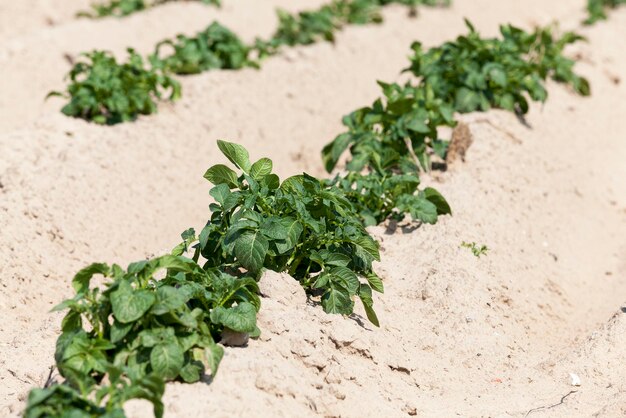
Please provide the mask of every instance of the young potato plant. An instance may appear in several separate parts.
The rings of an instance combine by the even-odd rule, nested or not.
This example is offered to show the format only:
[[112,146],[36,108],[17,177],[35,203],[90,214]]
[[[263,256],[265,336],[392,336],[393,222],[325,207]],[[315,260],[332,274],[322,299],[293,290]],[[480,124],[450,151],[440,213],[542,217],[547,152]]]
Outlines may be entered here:
[[24,414],[24,418],[61,417],[94,418],[124,418],[125,414],[122,407],[125,402],[132,399],[143,399],[152,403],[155,417],[159,418],[163,417],[164,407],[161,400],[165,389],[165,382],[156,375],[147,376],[136,380],[131,380],[119,369],[109,365],[107,369],[107,375],[110,380],[108,384],[100,384],[95,394],[83,395],[75,388],[66,383],[56,384],[40,389],[34,389],[29,393],[26,410]]
[[445,155],[446,142],[438,138],[438,128],[443,126],[454,127],[454,106],[436,97],[432,88],[426,84],[415,87],[408,84],[403,86],[379,82],[384,98],[376,100],[372,106],[359,109],[344,117],[343,124],[347,129],[323,149],[322,154],[326,170],[331,173],[345,151],[350,148],[350,158],[346,167],[350,172],[362,172],[366,167],[380,172],[394,170],[404,173],[416,173],[421,168],[426,170],[430,168],[430,150],[442,157]]
[[421,83],[429,85],[433,90],[436,97],[454,105],[455,110],[459,112],[486,111],[493,107],[517,112],[523,114],[529,110],[527,96],[536,101],[544,102],[548,96],[543,82],[548,78],[571,85],[576,92],[585,96],[590,94],[589,82],[573,72],[574,61],[565,57],[562,52],[566,46],[584,38],[572,32],[568,32],[559,38],[554,36],[550,27],[540,28],[530,33],[510,25],[504,25],[499,28],[503,39],[491,38],[482,38],[469,21],[465,21],[471,33],[466,36],[459,36],[455,41],[424,51],[420,43],[416,42],[412,45],[413,55],[408,70],[421,79]]
[[[242,42],[236,34],[218,23],[215,22],[194,37],[189,37],[182,35],[178,35],[175,41],[167,40],[160,42],[150,60],[154,67],[178,74],[194,74],[213,69],[240,69],[244,67],[253,67],[258,68],[258,64],[249,57],[251,49]],[[161,50],[164,45],[173,48],[173,54],[161,59]]]
[[[59,408],[89,409],[95,416],[116,416],[124,401],[133,398],[145,398],[153,402],[156,416],[162,416],[161,398],[164,381],[179,380],[190,383],[198,381],[207,369],[214,377],[223,354],[223,348],[215,343],[225,330],[254,336],[260,334],[256,324],[256,314],[260,306],[257,283],[252,277],[235,277],[216,269],[204,269],[191,259],[174,254],[131,264],[126,271],[116,265],[93,264],[78,272],[72,282],[77,295],[57,306],[53,310],[68,310],[62,322],[62,333],[57,341],[55,356],[57,368],[66,380],[64,384],[32,393],[26,416],[40,416],[37,411],[52,411]],[[100,274],[105,279],[103,284],[94,284],[93,277]]]
[[[306,174],[289,177],[281,183],[277,175],[272,173],[272,161],[264,157],[252,164],[248,153],[242,146],[219,140],[218,145],[223,154],[239,169],[239,174],[222,163],[207,169],[205,178],[215,185],[209,192],[216,202],[210,206],[212,213],[210,219],[199,235],[194,260],[201,255],[205,260],[204,269],[219,269],[230,274],[259,276],[263,269],[286,272],[299,281],[309,294],[321,296],[321,305],[326,312],[348,315],[353,313],[355,296],[362,301],[369,320],[375,325],[379,325],[373,306],[372,291],[384,292],[382,282],[372,268],[372,261],[380,259],[378,244],[365,230],[351,204],[342,191]],[[195,238],[189,233],[184,245],[190,244]]]
[[[448,142],[438,137],[439,128],[455,126],[454,112],[484,111],[496,107],[523,114],[528,111],[528,98],[544,102],[548,95],[544,83],[548,78],[571,85],[578,94],[589,95],[590,89],[587,80],[573,73],[574,61],[563,56],[564,47],[583,38],[569,31],[560,38],[553,37],[550,27],[528,33],[509,25],[501,26],[502,39],[483,39],[468,21],[470,32],[468,36],[460,36],[454,41],[423,51],[420,42],[413,43],[410,71],[420,79],[416,85],[409,84],[403,85],[380,83],[384,98],[376,100],[371,107],[361,108],[344,117],[343,123],[347,131],[339,135],[323,149],[322,155],[327,170],[331,172],[347,149],[350,153],[346,168],[350,172],[339,184],[353,196],[361,187],[355,181],[370,182],[373,175],[380,184],[380,179],[389,178],[394,174],[412,174],[431,168],[431,156],[445,157]],[[386,199],[362,198],[370,223],[389,212],[383,209]],[[392,199],[386,207],[398,210],[402,207]]]
[[337,31],[342,29],[346,24],[360,24],[381,23],[383,19],[381,13],[381,7],[395,3],[406,5],[415,8],[418,4],[432,5],[450,5],[450,0],[333,0],[315,11],[305,11],[294,14],[282,10],[278,10],[279,26],[272,38],[268,41],[257,41],[257,47],[260,51],[261,56],[270,55],[276,52],[281,46],[308,45],[323,40],[333,42]]
[[114,124],[134,120],[140,115],[154,114],[157,110],[156,101],[162,98],[164,93],[169,92],[169,100],[176,100],[180,97],[181,91],[180,84],[175,80],[157,69],[146,69],[142,57],[133,50],[128,48],[129,59],[120,65],[110,53],[103,51],[99,51],[83,54],[84,58],[75,64],[69,74],[70,83],[65,94],[58,92],[52,92],[47,96],[59,96],[68,98],[69,102],[62,109],[62,113],[68,116],[81,118],[100,124]]
[[598,21],[607,19],[607,10],[616,8],[621,5],[626,5],[626,0],[587,0],[587,7],[588,17],[583,23],[587,25],[592,25]]
[[[180,0],[110,0],[107,2],[99,3],[95,3],[90,6],[92,10],[84,12],[80,12],[76,15],[80,17],[99,18],[111,16],[121,17],[129,15],[142,10],[162,4]],[[220,6],[220,0],[194,0],[197,1],[201,1],[202,3]]]

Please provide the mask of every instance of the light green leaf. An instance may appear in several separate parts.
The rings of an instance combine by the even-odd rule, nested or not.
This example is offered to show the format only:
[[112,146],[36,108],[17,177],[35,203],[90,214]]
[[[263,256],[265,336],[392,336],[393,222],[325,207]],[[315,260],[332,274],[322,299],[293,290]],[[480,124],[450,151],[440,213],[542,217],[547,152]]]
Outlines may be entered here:
[[177,341],[170,342],[156,345],[151,351],[150,356],[150,363],[154,372],[167,380],[171,380],[177,377],[184,363],[184,354],[180,346]]
[[133,290],[128,282],[121,282],[117,290],[111,293],[111,302],[113,314],[118,321],[122,323],[127,323],[135,321],[142,317],[151,307],[155,301],[155,295],[151,291],[143,289]]
[[380,261],[380,256],[379,252],[378,243],[368,235],[366,236],[362,236],[357,238],[354,242],[358,249],[362,250],[369,255],[375,260]]
[[262,158],[253,164],[250,170],[250,174],[254,179],[259,180],[265,176],[271,174],[273,166],[273,164],[271,160],[267,158]]
[[251,164],[249,158],[249,153],[243,146],[233,143],[221,140],[217,140],[218,147],[227,158],[234,164],[242,170],[245,174],[249,174],[251,169]]
[[411,214],[414,219],[419,220],[425,223],[434,224],[437,220],[437,207],[432,203],[424,198],[422,199],[416,199],[414,203],[410,209]]
[[366,275],[366,277],[368,282],[372,289],[378,292],[383,293],[384,293],[384,286],[382,281],[379,276],[375,273],[371,272]]
[[225,206],[225,203],[231,194],[229,185],[222,183],[212,188],[209,193],[220,205]]
[[237,332],[250,333],[254,331],[256,327],[256,316],[257,312],[255,306],[247,302],[241,302],[236,306],[231,308],[217,307],[213,309],[210,315],[211,320],[213,323],[221,325]]
[[131,323],[127,324],[123,324],[114,319],[111,329],[110,334],[110,339],[112,343],[116,343],[122,340],[128,333],[132,328],[133,324]]
[[186,294],[178,289],[171,286],[162,286],[157,289],[156,296],[156,302],[152,307],[151,312],[156,315],[162,315],[171,311],[174,311],[182,307],[187,301]]
[[217,164],[208,169],[204,175],[204,178],[208,180],[212,183],[216,185],[225,184],[230,188],[238,188],[238,178],[236,174],[233,170],[222,164]]
[[234,249],[235,255],[242,266],[251,272],[255,273],[262,269],[269,246],[268,240],[258,231],[246,231],[236,239]]
[[85,293],[89,288],[91,278],[96,274],[100,274],[106,277],[110,274],[110,268],[107,264],[101,263],[94,263],[80,270],[74,277],[72,281],[72,285],[74,289],[77,293]]
[[214,377],[216,376],[220,363],[224,355],[224,350],[221,346],[216,344],[212,344],[207,348],[204,349],[204,358],[206,363],[208,367],[211,371],[211,375]]

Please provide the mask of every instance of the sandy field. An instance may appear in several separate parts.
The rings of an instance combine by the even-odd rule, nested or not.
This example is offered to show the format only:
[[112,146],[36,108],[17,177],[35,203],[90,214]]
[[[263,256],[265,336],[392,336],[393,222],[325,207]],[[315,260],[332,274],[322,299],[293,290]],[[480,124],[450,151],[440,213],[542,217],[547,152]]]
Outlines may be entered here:
[[[77,20],[72,15],[90,3],[86,0],[24,0],[0,2],[0,317],[0,417],[21,415],[29,389],[45,384],[51,365],[62,316],[48,311],[71,292],[70,279],[78,269],[94,261],[125,263],[163,253],[179,242],[179,234],[188,227],[201,228],[209,213],[209,184],[201,177],[208,166],[222,161],[214,140],[226,139],[246,145],[253,159],[270,156],[280,177],[303,172],[324,176],[320,151],[341,129],[341,116],[372,101],[380,94],[375,80],[396,81],[408,63],[409,44],[416,39],[431,47],[465,32],[463,17],[469,17],[484,35],[495,35],[499,24],[510,22],[525,28],[558,20],[563,30],[578,29],[590,42],[574,45],[567,53],[581,58],[576,70],[591,80],[592,96],[580,98],[563,86],[551,83],[546,105],[532,104],[527,127],[505,111],[463,115],[474,140],[465,160],[424,180],[445,194],[455,213],[432,226],[382,225],[369,230],[381,243],[382,261],[376,265],[387,291],[375,299],[381,329],[357,319],[325,315],[319,307],[308,305],[302,288],[290,277],[269,272],[262,280],[261,338],[244,348],[228,348],[216,379],[210,384],[168,384],[165,397],[166,417],[310,417],[624,417],[626,412],[626,6],[592,28],[582,27],[584,0],[455,0],[451,9],[421,9],[418,18],[410,18],[403,7],[388,7],[383,25],[347,28],[335,42],[292,49],[267,61],[261,70],[218,71],[182,78],[184,98],[132,123],[105,128],[61,115],[61,99],[43,100],[48,91],[63,88],[69,57],[98,47],[122,55],[129,45],[146,54],[160,40],[182,32],[190,34],[216,19],[249,40],[273,32],[276,6],[298,11],[324,3],[320,0],[225,0],[222,10],[191,3],[169,4],[123,19]],[[459,245],[466,240],[488,245],[490,252],[479,259]],[[128,406],[130,418],[150,413],[145,405],[133,402]],[[570,372],[580,377],[581,386],[573,386]]]

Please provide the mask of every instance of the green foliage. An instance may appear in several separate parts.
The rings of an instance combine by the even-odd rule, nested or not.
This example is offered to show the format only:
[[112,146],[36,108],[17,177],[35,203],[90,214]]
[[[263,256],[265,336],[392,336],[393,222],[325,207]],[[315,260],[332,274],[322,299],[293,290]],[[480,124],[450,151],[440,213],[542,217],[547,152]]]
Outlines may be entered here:
[[280,46],[308,45],[323,40],[333,42],[337,31],[349,24],[366,24],[382,22],[381,7],[394,3],[415,7],[420,4],[431,5],[448,5],[450,0],[332,0],[331,2],[322,6],[317,10],[301,12],[294,14],[282,10],[278,10],[279,25],[273,37],[267,42],[257,40],[257,48],[261,50],[260,56],[275,53]]
[[[30,396],[26,416],[31,417],[54,415],[52,411],[84,410],[94,416],[120,417],[123,402],[132,398],[144,398],[153,402],[156,416],[162,416],[161,398],[165,381],[180,380],[191,383],[198,381],[207,369],[215,376],[224,350],[215,342],[224,330],[257,335],[256,313],[260,306],[257,281],[249,277],[235,277],[215,269],[203,269],[193,260],[181,256],[177,253],[131,264],[126,271],[115,265],[93,264],[78,272],[72,282],[76,295],[57,306],[53,310],[69,310],[62,322],[62,333],[57,341],[55,356],[57,367],[66,380],[64,384],[33,392]],[[102,275],[105,279],[103,284],[93,285],[95,275]]]
[[[237,35],[215,21],[202,32],[198,33],[195,37],[188,37],[184,35],[178,35],[176,41],[166,40],[159,43],[156,48],[155,53],[149,58],[154,66],[178,74],[194,74],[213,69],[240,69],[244,67],[253,67],[258,68],[258,64],[249,57],[251,49],[242,42]],[[160,52],[163,46],[169,46],[173,48],[173,53],[162,59]]]
[[343,124],[348,130],[338,136],[324,148],[322,154],[327,171],[332,171],[346,149],[350,149],[351,158],[346,167],[349,171],[360,172],[366,168],[381,172],[397,170],[403,173],[415,173],[421,168],[430,169],[430,156],[427,150],[436,150],[441,157],[445,152],[446,143],[438,138],[437,129],[442,126],[454,127],[455,123],[453,118],[454,108],[443,100],[437,98],[429,85],[412,86],[408,84],[404,86],[379,82],[385,99],[377,99],[372,106],[359,109],[343,118]]
[[164,408],[161,400],[165,387],[163,380],[154,375],[131,381],[117,369],[111,366],[108,375],[112,382],[106,385],[101,385],[94,396],[83,395],[76,389],[67,384],[57,384],[41,389],[34,389],[30,392],[24,418],[62,417],[91,418],[124,418],[125,414],[122,408],[123,403],[131,399],[144,399],[150,401],[153,405],[155,418],[162,418]]
[[[501,26],[502,39],[483,39],[467,21],[470,34],[423,52],[420,42],[413,43],[410,71],[420,79],[416,85],[409,83],[403,86],[378,82],[383,92],[383,98],[376,100],[372,106],[359,109],[344,117],[343,121],[346,131],[338,136],[322,150],[322,154],[326,169],[331,173],[346,150],[350,154],[346,167],[348,174],[335,179],[331,184],[339,185],[353,201],[366,224],[379,223],[387,217],[400,218],[406,213],[423,222],[436,222],[436,215],[451,213],[443,197],[432,194],[434,202],[427,203],[426,193],[417,191],[419,170],[430,170],[432,157],[445,158],[448,142],[438,137],[441,127],[455,127],[454,112],[486,111],[494,106],[520,113],[528,112],[527,96],[534,100],[545,101],[548,95],[543,83],[548,78],[571,85],[575,91],[583,95],[589,95],[589,82],[573,72],[574,61],[565,57],[562,52],[566,46],[583,38],[569,31],[560,38],[554,37],[550,28],[544,28],[528,33],[509,25]],[[437,206],[437,214],[432,206]]]
[[598,21],[607,19],[607,10],[617,8],[618,6],[626,4],[626,0],[587,0],[587,8],[588,16],[584,23],[584,24],[589,25],[596,23]]
[[[95,3],[90,6],[92,10],[78,13],[78,17],[100,18],[110,16],[120,17],[129,15],[142,10],[162,4],[179,0],[110,0],[107,2],[99,3]],[[220,6],[220,0],[194,0],[197,1],[201,1],[202,3]]]
[[470,249],[475,257],[479,258],[483,255],[486,255],[489,249],[486,245],[483,245],[479,246],[474,242],[469,243],[464,241],[463,241],[461,245],[461,247]]
[[216,186],[209,191],[216,202],[210,206],[212,213],[210,219],[200,234],[195,257],[201,255],[206,261],[204,269],[218,269],[235,274],[261,275],[262,269],[286,272],[299,281],[310,294],[321,295],[321,304],[326,312],[349,315],[353,312],[354,297],[360,297],[371,322],[378,326],[378,320],[373,309],[372,289],[383,292],[382,283],[372,269],[372,262],[379,259],[378,243],[366,232],[350,202],[340,190],[306,174],[291,177],[281,182],[272,171],[272,161],[264,157],[252,164],[246,150],[239,145],[219,140],[218,145],[223,154],[239,169],[239,173],[220,163],[208,169],[204,177]]
[[524,113],[528,111],[527,94],[532,100],[544,102],[548,96],[543,82],[549,78],[571,85],[576,92],[583,95],[589,95],[590,91],[587,80],[575,74],[572,69],[575,62],[562,54],[566,46],[584,38],[572,32],[568,32],[559,38],[554,37],[551,27],[541,28],[529,33],[510,25],[501,26],[502,39],[492,38],[482,38],[470,23],[466,21],[471,32],[466,36],[459,36],[455,41],[424,51],[420,42],[415,42],[412,46],[413,53],[409,70],[432,88],[436,97],[454,105],[455,110],[461,112],[486,111],[493,107]]
[[146,69],[142,57],[128,48],[129,58],[127,62],[119,64],[110,53],[103,51],[95,51],[84,55],[84,59],[75,64],[69,74],[70,83],[65,94],[58,92],[52,92],[47,96],[60,96],[69,98],[69,102],[62,108],[62,112],[69,116],[81,118],[100,124],[113,124],[135,120],[139,114],[147,115],[157,112],[156,101],[162,97],[163,93],[169,91],[169,100],[177,100],[180,96],[180,87],[179,83],[159,70],[151,69]]

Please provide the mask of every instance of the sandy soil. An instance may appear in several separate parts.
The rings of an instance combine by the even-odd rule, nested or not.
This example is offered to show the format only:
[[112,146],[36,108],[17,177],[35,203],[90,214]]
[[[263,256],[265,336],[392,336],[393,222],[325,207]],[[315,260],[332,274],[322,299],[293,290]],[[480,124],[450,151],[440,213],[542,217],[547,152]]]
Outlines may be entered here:
[[[449,200],[455,213],[434,226],[384,225],[370,230],[382,244],[382,262],[376,266],[385,281],[386,293],[375,301],[382,325],[378,330],[359,318],[329,316],[307,303],[302,290],[291,278],[271,273],[262,279],[264,297],[260,320],[263,336],[246,348],[228,349],[215,382],[192,385],[170,384],[166,392],[167,417],[234,416],[514,416],[626,416],[626,131],[626,57],[621,39],[626,39],[626,8],[595,27],[580,29],[590,40],[571,49],[583,58],[577,68],[592,82],[593,96],[581,99],[560,85],[550,84],[548,103],[531,107],[527,128],[505,111],[463,116],[475,138],[465,161],[429,179]],[[209,186],[201,177],[207,167],[221,160],[214,141],[221,137],[245,144],[253,157],[270,156],[282,177],[303,171],[323,175],[319,150],[341,130],[340,116],[376,98],[376,80],[397,80],[413,39],[432,46],[464,32],[462,17],[469,17],[484,34],[495,34],[498,24],[510,22],[526,27],[558,19],[564,29],[578,28],[584,1],[457,0],[450,10],[424,9],[417,19],[410,19],[402,8],[389,8],[384,26],[353,27],[340,34],[336,43],[295,49],[266,63],[261,71],[213,72],[183,79],[184,99],[134,123],[103,128],[61,116],[59,100],[41,100],[49,90],[61,88],[68,64],[63,56],[99,47],[121,54],[128,45],[147,53],[157,41],[181,31],[190,33],[217,18],[249,39],[270,33],[275,23],[273,10],[277,5],[295,10],[323,3],[311,0],[226,0],[222,10],[191,4],[171,4],[121,20],[84,21],[71,18],[87,1],[25,0],[0,4],[0,285],[0,416],[19,415],[29,388],[43,384],[53,363],[54,342],[59,332],[60,315],[47,313],[52,306],[71,293],[69,282],[74,272],[92,260],[123,263],[164,252],[178,241],[178,234],[189,226],[200,227],[208,215]],[[463,240],[484,243],[492,250],[479,260],[459,245]],[[130,417],[146,414],[145,405],[131,404]],[[570,372],[579,375],[582,386],[571,386]]]

